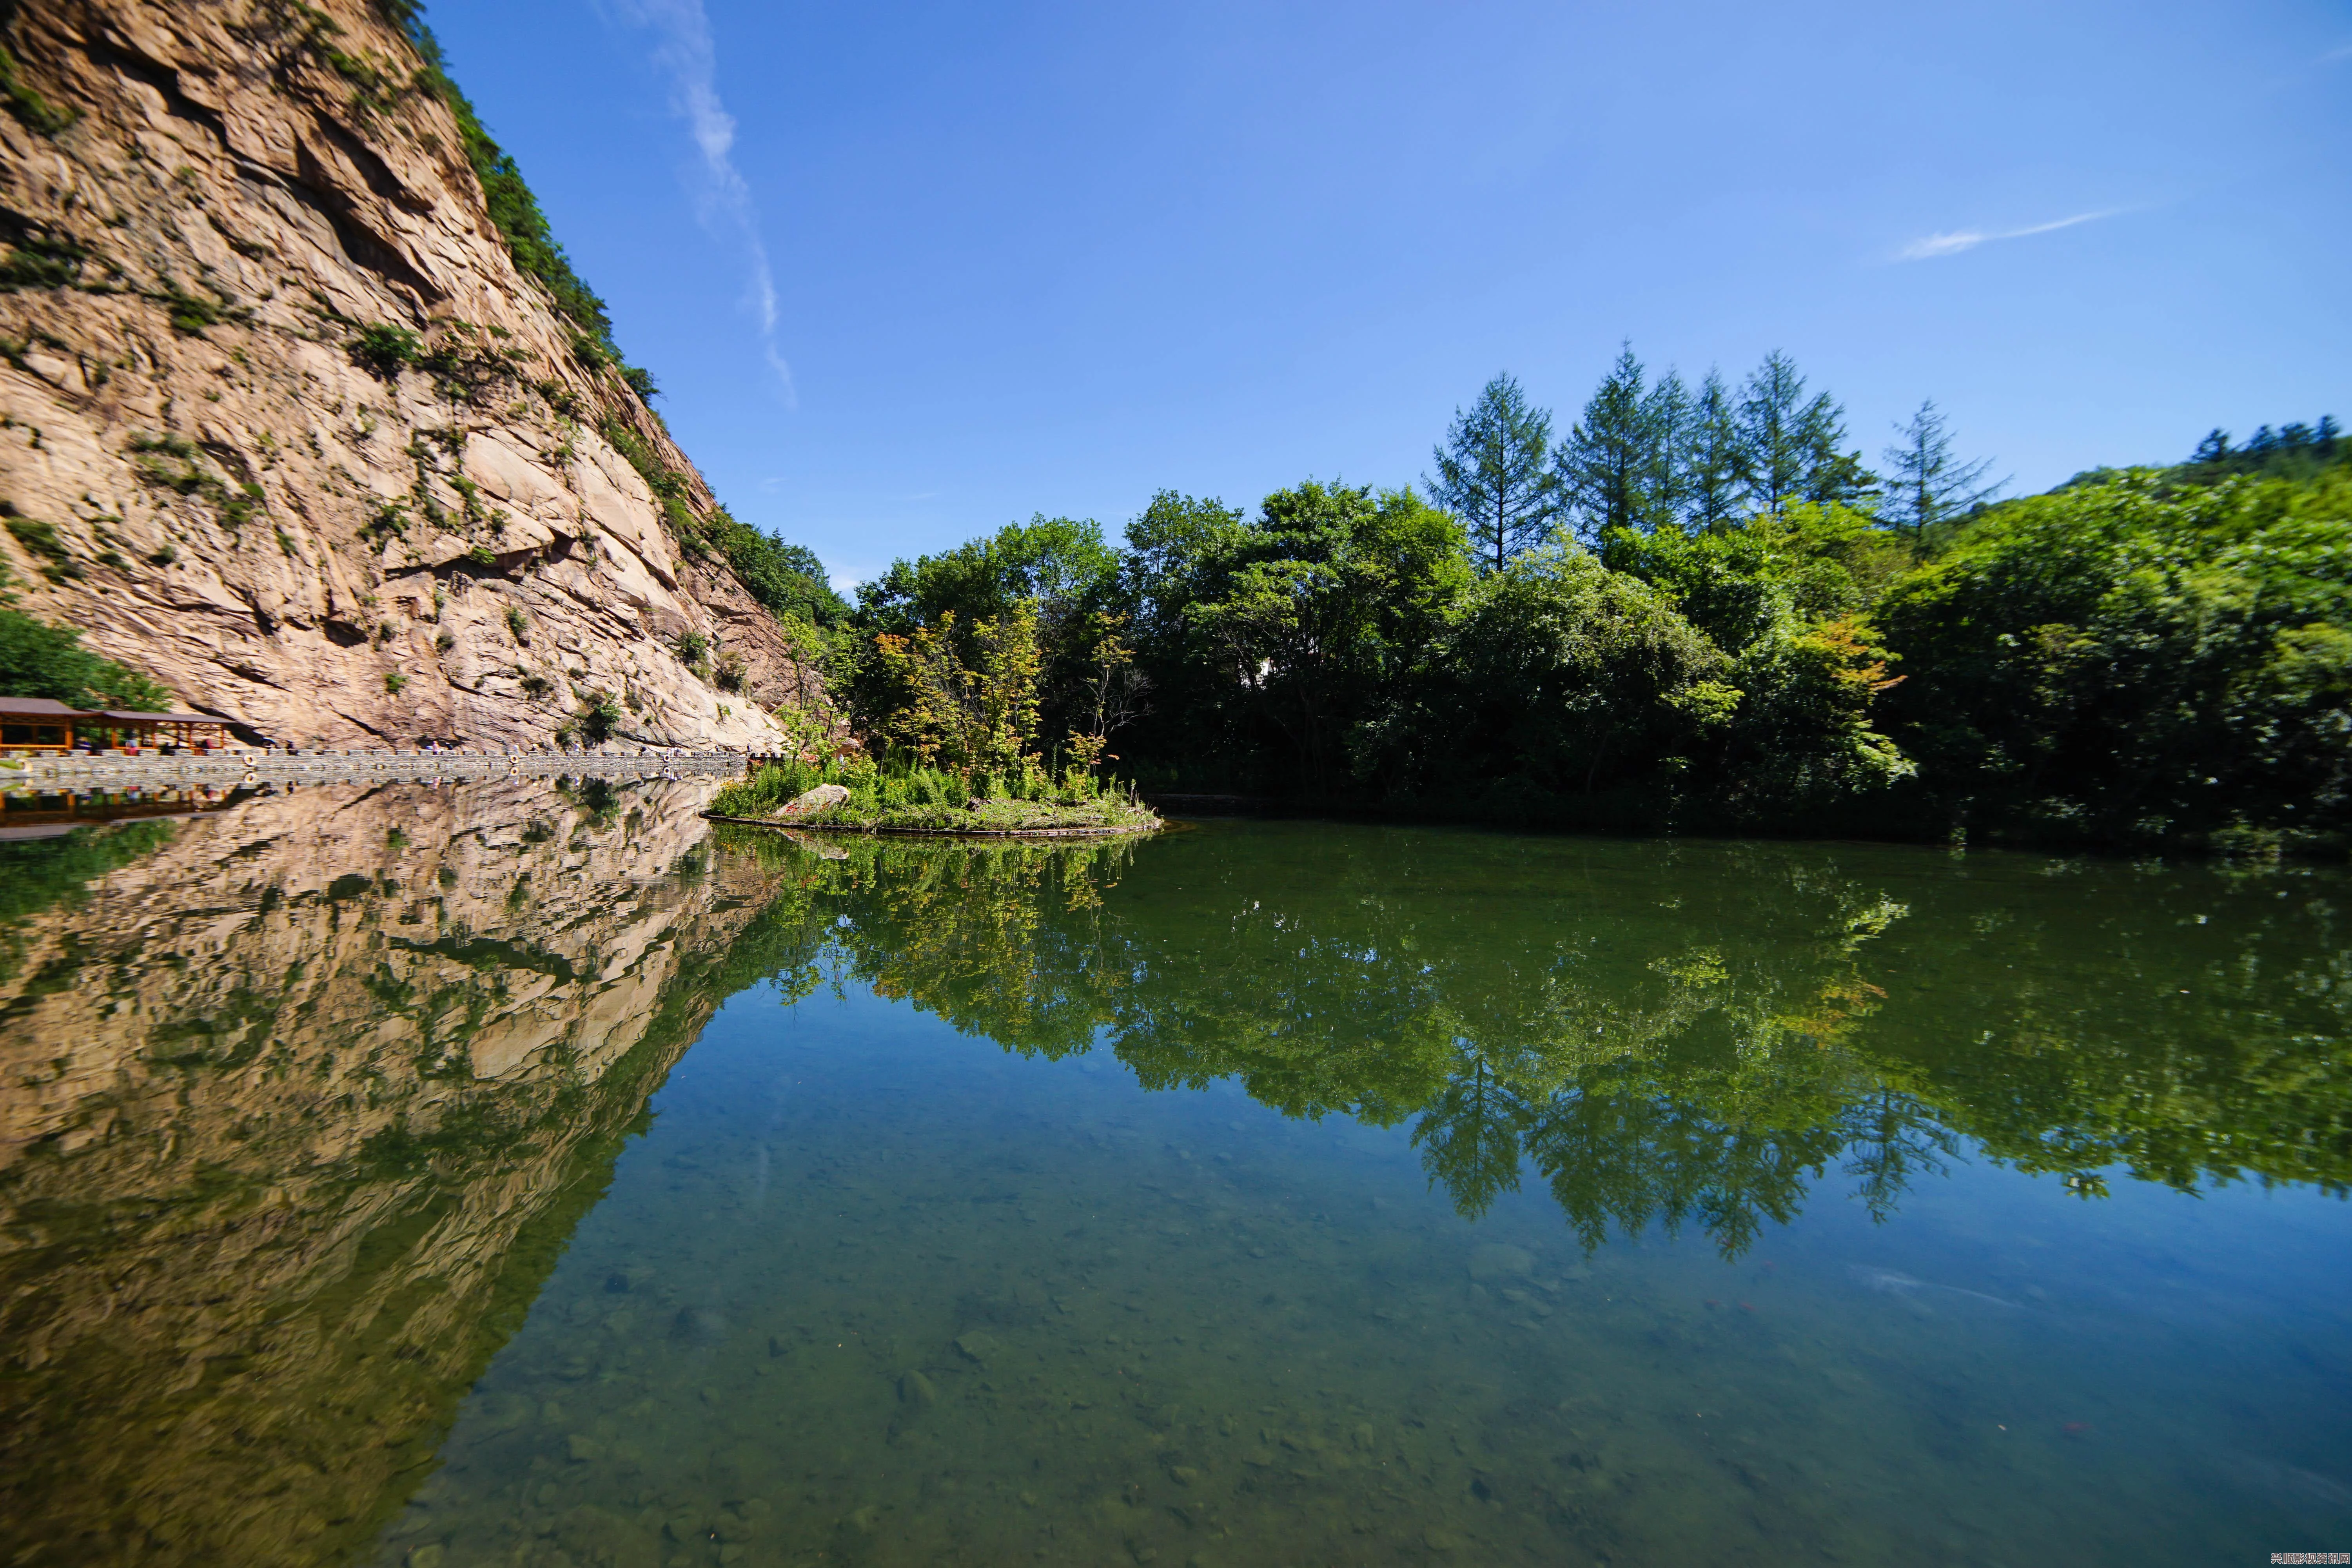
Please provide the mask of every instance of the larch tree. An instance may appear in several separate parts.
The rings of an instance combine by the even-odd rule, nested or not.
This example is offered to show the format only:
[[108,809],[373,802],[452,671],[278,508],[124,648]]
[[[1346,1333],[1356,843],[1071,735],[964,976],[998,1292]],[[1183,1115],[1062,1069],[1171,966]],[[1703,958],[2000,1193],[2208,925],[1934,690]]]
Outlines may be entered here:
[[1529,406],[1516,378],[1502,373],[1489,382],[1470,411],[1457,410],[1444,444],[1433,451],[1437,472],[1429,483],[1434,498],[1464,522],[1481,569],[1499,571],[1515,553],[1543,539],[1559,509],[1554,479],[1546,463],[1551,451],[1551,416],[1549,411]]
[[1649,447],[1647,486],[1640,524],[1646,532],[1677,521],[1684,505],[1688,476],[1688,450],[1696,433],[1695,404],[1687,388],[1676,371],[1671,368],[1658,379],[1642,404]]
[[1859,449],[1843,450],[1847,436],[1843,407],[1824,391],[1805,405],[1800,419],[1805,466],[1798,486],[1801,500],[1862,509],[1875,497],[1880,477],[1864,468]]
[[1691,404],[1686,437],[1684,443],[1678,492],[1684,522],[1695,529],[1712,531],[1727,525],[1737,511],[1742,486],[1743,451],[1737,404],[1719,373],[1711,368]]
[[[2005,481],[1987,485],[1981,482],[1990,459],[1963,462],[1954,455],[1950,428],[1932,400],[1924,400],[1906,424],[1897,426],[1899,440],[1885,448],[1883,458],[1887,466],[1886,493],[1880,515],[1898,531],[1916,535],[1926,528],[1966,512],[1994,496]],[[2226,450],[2226,438],[2217,430],[2209,444],[2218,437]]]
[[1654,407],[1645,390],[1646,372],[1627,344],[1559,447],[1553,470],[1560,499],[1576,519],[1579,534],[1590,543],[1598,543],[1609,531],[1655,521],[1653,510],[1660,466]]
[[1804,396],[1805,380],[1787,353],[1773,350],[1742,384],[1737,410],[1740,463],[1739,473],[1745,499],[1758,510],[1776,511],[1801,494],[1809,458]]

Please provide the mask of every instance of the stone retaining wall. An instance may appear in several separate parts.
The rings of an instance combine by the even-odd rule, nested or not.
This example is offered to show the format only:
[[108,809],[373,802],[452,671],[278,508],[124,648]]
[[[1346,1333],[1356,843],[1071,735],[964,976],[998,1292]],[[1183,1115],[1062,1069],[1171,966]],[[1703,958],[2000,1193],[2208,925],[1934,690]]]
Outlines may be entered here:
[[642,753],[336,752],[231,751],[206,755],[80,756],[18,759],[17,768],[0,763],[0,790],[62,794],[138,789],[167,789],[203,784],[286,784],[572,776],[625,777],[737,774],[746,768],[742,754],[727,752]]

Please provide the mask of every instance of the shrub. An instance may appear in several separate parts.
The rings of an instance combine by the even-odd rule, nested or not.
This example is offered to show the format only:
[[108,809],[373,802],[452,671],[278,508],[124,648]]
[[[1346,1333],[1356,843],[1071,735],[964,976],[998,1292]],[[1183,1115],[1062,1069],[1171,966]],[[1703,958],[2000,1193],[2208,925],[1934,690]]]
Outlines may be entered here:
[[394,378],[402,370],[416,363],[423,353],[422,341],[415,332],[394,324],[378,322],[364,326],[347,347],[353,361],[384,380]]
[[182,335],[201,337],[205,328],[218,323],[226,314],[223,303],[188,293],[167,277],[161,292],[152,296],[168,308],[171,327]]
[[509,605],[504,614],[504,620],[511,635],[519,645],[529,647],[530,627],[529,618],[520,606]]
[[724,816],[772,816],[795,798],[821,784],[841,784],[851,792],[846,809],[855,814],[911,809],[961,811],[975,799],[1012,799],[1038,804],[1078,805],[1101,798],[1105,788],[1094,775],[1074,769],[1056,781],[1034,765],[999,773],[971,774],[924,765],[901,756],[881,765],[863,757],[834,757],[818,763],[794,758],[766,764],[750,777],[725,786],[714,796],[710,808]]
[[17,63],[5,48],[0,48],[0,95],[10,110],[31,130],[52,137],[72,125],[80,117],[79,109],[57,107],[19,79]]
[[622,710],[610,693],[599,689],[591,692],[583,701],[573,721],[576,731],[587,743],[595,744],[610,740],[622,721]]
[[393,671],[383,675],[384,690],[391,694],[398,694],[408,682],[408,678],[400,672]]
[[167,689],[80,646],[77,629],[51,626],[13,609],[0,608],[0,690],[15,696],[45,698],[72,705],[149,710],[164,710],[176,700]]
[[224,523],[232,530],[237,529],[267,506],[265,493],[259,485],[248,482],[240,484],[233,493],[223,487],[210,487],[218,503]]
[[676,646],[677,653],[681,661],[689,665],[698,665],[709,651],[710,642],[707,637],[698,632],[689,631],[680,634]]
[[0,517],[8,531],[26,551],[39,558],[41,574],[54,583],[80,579],[85,574],[50,523],[20,514],[12,503],[0,501]]
[[55,239],[30,234],[16,242],[0,266],[0,293],[26,289],[68,288],[77,280],[88,252],[69,239]]
[[408,502],[399,499],[388,499],[379,502],[361,531],[362,538],[374,542],[380,542],[390,538],[405,536],[406,523],[404,514]]

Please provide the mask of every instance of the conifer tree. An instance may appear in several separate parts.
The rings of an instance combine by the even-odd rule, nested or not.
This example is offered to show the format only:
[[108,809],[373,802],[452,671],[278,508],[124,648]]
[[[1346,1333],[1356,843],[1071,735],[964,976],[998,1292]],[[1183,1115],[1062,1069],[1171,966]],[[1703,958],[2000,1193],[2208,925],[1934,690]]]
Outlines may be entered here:
[[[1916,535],[1923,529],[1965,512],[1991,497],[2002,485],[1979,483],[1990,461],[1960,462],[1953,454],[1950,429],[1932,400],[1924,400],[1906,425],[1897,426],[1900,441],[1885,448],[1884,458],[1888,467],[1887,494],[1881,515],[1897,530]],[[2208,445],[2218,442],[2221,450],[2227,451],[2227,437],[2218,430],[2208,437]]]
[[1803,378],[1787,353],[1773,350],[1743,384],[1737,410],[1740,446],[1740,477],[1745,499],[1758,510],[1775,511],[1800,496],[1811,457]]
[[1684,521],[1694,529],[1712,530],[1723,527],[1735,514],[1741,489],[1742,448],[1737,405],[1719,372],[1710,369],[1691,404],[1686,438],[1684,442],[1677,489]]
[[1490,381],[1471,411],[1457,410],[1444,444],[1433,451],[1437,471],[1430,486],[1439,504],[1460,517],[1473,542],[1475,554],[1482,569],[1500,570],[1511,555],[1542,540],[1559,508],[1555,481],[1547,466],[1551,442],[1550,411],[1529,407],[1516,379],[1505,373]]
[[1819,503],[1832,503],[1858,508],[1866,505],[1874,495],[1880,478],[1864,466],[1860,450],[1841,451],[1847,437],[1843,407],[1824,392],[1807,403],[1801,417],[1805,467],[1798,487],[1803,499]]
[[1688,473],[1688,449],[1696,433],[1694,403],[1677,371],[1670,369],[1661,376],[1643,402],[1644,432],[1649,443],[1648,475],[1640,523],[1644,531],[1654,531],[1658,526],[1679,520]]
[[1597,543],[1610,529],[1634,527],[1654,520],[1653,510],[1659,464],[1654,404],[1645,394],[1645,369],[1627,344],[1584,408],[1582,416],[1561,443],[1555,458],[1555,476],[1561,500],[1576,519],[1579,534],[1591,543]]

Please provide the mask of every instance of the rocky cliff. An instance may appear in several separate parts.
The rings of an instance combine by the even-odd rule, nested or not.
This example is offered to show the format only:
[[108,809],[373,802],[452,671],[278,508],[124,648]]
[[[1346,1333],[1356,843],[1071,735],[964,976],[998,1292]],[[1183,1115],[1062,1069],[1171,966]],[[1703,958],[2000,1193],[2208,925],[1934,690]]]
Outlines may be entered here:
[[89,647],[170,686],[183,702],[280,742],[349,746],[440,738],[534,746],[588,712],[587,736],[662,744],[769,744],[782,737],[764,709],[820,698],[773,617],[744,588],[714,543],[736,528],[611,355],[609,338],[517,263],[534,255],[500,174],[499,222],[478,172],[487,144],[399,19],[409,7],[355,0],[43,0],[0,5],[0,547],[31,614],[83,629]]
[[67,903],[0,932],[0,1562],[27,1564],[159,1562],[309,1564],[347,1558],[422,1478],[460,1396],[518,1324],[662,1078],[727,993],[741,935],[783,885],[746,858],[709,859],[694,783],[656,783],[628,792],[520,784],[300,790],[194,820]]

